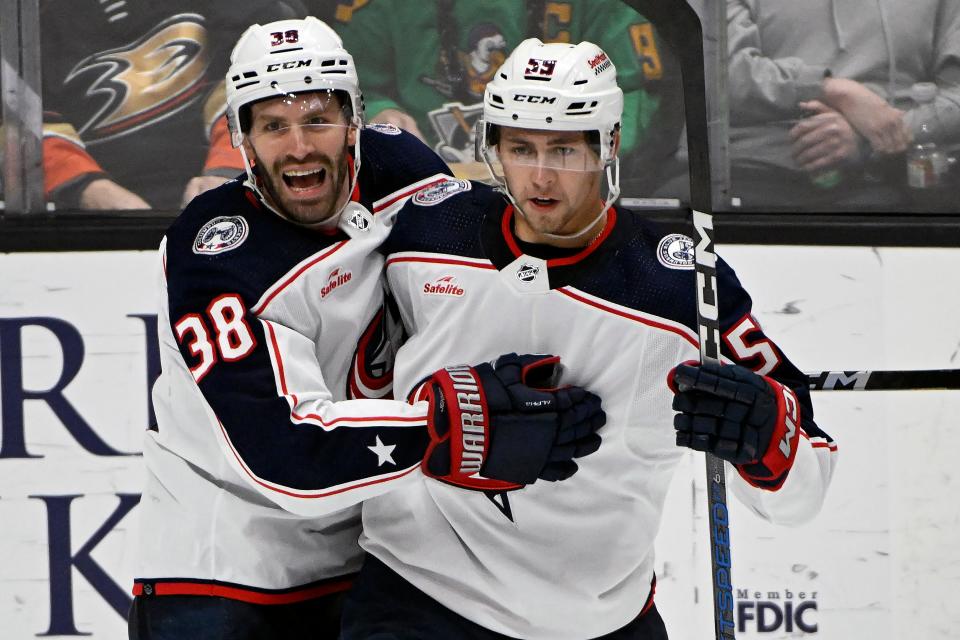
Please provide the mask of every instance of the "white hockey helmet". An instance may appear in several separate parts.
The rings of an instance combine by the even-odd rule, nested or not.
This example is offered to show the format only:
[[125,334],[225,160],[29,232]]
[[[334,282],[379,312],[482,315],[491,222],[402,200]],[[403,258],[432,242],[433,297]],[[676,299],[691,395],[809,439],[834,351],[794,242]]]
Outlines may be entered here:
[[345,92],[349,96],[353,125],[362,126],[363,104],[356,68],[352,56],[343,48],[342,41],[332,28],[315,17],[309,16],[303,19],[282,20],[263,25],[255,24],[248,28],[239,39],[231,54],[231,64],[226,76],[227,116],[233,147],[241,147],[244,135],[241,126],[241,112],[244,107],[258,101],[290,94],[328,90]]
[[567,239],[578,237],[588,232],[603,217],[619,196],[619,160],[617,156],[617,135],[620,129],[624,102],[623,93],[617,83],[616,69],[609,57],[599,46],[585,41],[575,45],[564,43],[546,43],[531,37],[519,44],[486,86],[482,118],[478,121],[475,141],[477,160],[485,162],[491,175],[522,216],[526,215],[511,194],[495,151],[500,126],[540,130],[597,132],[599,136],[598,162],[591,163],[587,170],[606,170],[608,192],[604,205],[594,221],[579,231],[569,235],[543,234],[550,237]]
[[493,142],[489,134],[494,125],[543,130],[572,131],[598,131],[600,136],[599,153],[602,167],[609,166],[615,158],[614,137],[620,126],[623,108],[623,93],[617,83],[616,70],[611,60],[601,48],[589,42],[582,42],[576,45],[561,43],[545,44],[538,39],[532,38],[520,42],[485,88],[482,125],[478,133],[478,150]]

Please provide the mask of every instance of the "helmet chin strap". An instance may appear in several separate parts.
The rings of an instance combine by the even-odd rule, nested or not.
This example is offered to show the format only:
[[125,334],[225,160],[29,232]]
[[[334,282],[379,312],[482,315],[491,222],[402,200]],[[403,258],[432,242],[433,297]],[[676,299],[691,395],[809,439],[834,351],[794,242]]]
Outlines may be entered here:
[[[537,232],[542,236],[556,240],[572,240],[580,238],[589,233],[597,223],[601,221],[619,197],[620,193],[619,179],[620,173],[619,158],[615,156],[612,162],[606,166],[605,173],[606,173],[608,194],[600,213],[580,230],[570,234],[557,234],[545,232]],[[501,191],[505,194],[515,209],[529,224],[529,219],[526,214],[516,201],[506,185],[506,181],[498,178],[493,170],[492,166],[484,153],[484,160],[490,172],[498,183]]]
[[[353,171],[349,181],[346,200],[336,213],[328,219],[316,225],[308,226],[331,227],[339,224],[341,216],[350,202],[357,183],[361,164],[360,149],[360,136],[362,128],[362,121],[355,115],[350,122],[357,128],[357,136],[353,151]],[[258,186],[256,177],[253,173],[251,164],[245,152],[245,148],[241,144],[238,148],[244,163],[247,179],[245,183],[257,196],[264,206],[279,216],[285,219],[289,219],[274,207],[270,203]]]

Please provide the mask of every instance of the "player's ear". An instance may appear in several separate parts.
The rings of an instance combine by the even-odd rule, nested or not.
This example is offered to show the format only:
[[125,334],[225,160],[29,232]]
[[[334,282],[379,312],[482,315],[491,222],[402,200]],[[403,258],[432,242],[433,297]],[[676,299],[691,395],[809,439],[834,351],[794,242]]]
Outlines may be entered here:
[[242,142],[242,146],[247,159],[252,166],[256,164],[255,160],[256,156],[254,149],[247,136],[245,135]]
[[612,139],[612,157],[616,157],[619,153],[621,140],[620,130],[618,127],[614,132]]
[[358,132],[358,127],[352,122],[348,129],[347,142],[348,146],[353,146],[356,144]]

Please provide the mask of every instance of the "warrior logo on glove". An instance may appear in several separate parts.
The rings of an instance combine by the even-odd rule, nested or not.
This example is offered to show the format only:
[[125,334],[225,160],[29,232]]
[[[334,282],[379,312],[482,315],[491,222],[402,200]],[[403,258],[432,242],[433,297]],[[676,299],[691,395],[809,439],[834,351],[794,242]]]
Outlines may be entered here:
[[430,442],[422,464],[424,474],[464,488],[486,491],[502,491],[518,489],[539,479],[554,481],[569,478],[579,469],[574,459],[591,454],[599,448],[601,441],[596,431],[606,423],[599,397],[579,387],[570,386],[555,388],[561,361],[556,356],[510,354],[474,367],[456,366],[437,371],[412,394],[412,399],[431,402],[429,425]]

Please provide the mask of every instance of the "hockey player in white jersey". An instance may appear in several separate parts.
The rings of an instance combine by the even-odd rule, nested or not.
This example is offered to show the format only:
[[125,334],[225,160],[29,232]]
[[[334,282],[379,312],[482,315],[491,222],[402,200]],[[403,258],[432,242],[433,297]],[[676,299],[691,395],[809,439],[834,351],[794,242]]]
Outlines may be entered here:
[[731,490],[765,520],[787,524],[803,522],[818,512],[831,478],[836,446],[815,424],[805,377],[764,333],[751,313],[751,300],[726,262],[718,263],[724,367],[695,365],[698,352],[693,243],[687,236],[661,232],[637,213],[614,205],[618,192],[618,151],[622,98],[612,60],[594,44],[544,44],[533,38],[520,44],[486,87],[483,119],[477,133],[480,151],[500,188],[450,178],[384,208],[377,215],[397,217],[395,226],[381,250],[387,257],[387,279],[410,337],[398,352],[394,383],[401,394],[444,363],[482,360],[502,351],[544,351],[563,355],[567,383],[586,385],[603,396],[607,420],[601,450],[580,462],[578,474],[561,484],[538,483],[512,491],[478,491],[467,497],[446,484],[416,479],[396,492],[364,502],[362,545],[370,554],[344,606],[343,639],[580,640],[591,638],[660,640],[668,636],[654,603],[654,542],[672,472],[686,447],[711,452],[730,463]]
[[[391,303],[383,294],[383,257],[374,250],[388,233],[374,206],[413,192],[447,167],[416,138],[393,127],[363,128],[361,99],[354,64],[333,30],[313,17],[253,26],[242,36],[231,55],[227,101],[233,142],[247,157],[247,176],[197,197],[169,229],[161,247],[159,326],[162,374],[153,391],[158,423],[145,440],[144,453],[148,474],[140,510],[141,536],[129,629],[131,639],[228,640],[336,637],[339,626],[339,598],[361,565],[358,502],[418,475],[425,453],[431,476],[468,487],[517,486],[540,479],[561,480],[575,471],[571,457],[595,451],[603,418],[598,397],[576,388],[539,390],[555,368],[555,358],[510,355],[487,364],[429,372],[415,402],[392,401]],[[485,477],[462,473],[474,462]],[[533,433],[536,450],[525,442]]]

